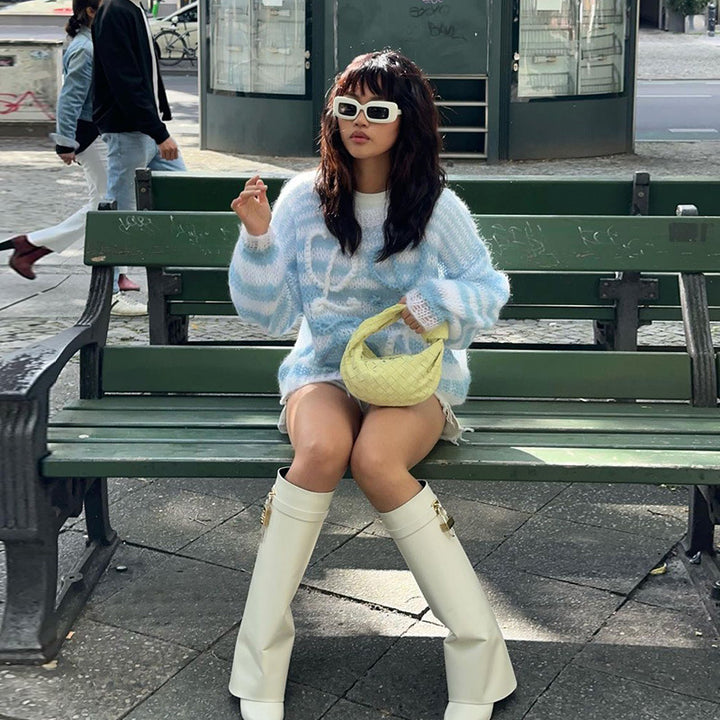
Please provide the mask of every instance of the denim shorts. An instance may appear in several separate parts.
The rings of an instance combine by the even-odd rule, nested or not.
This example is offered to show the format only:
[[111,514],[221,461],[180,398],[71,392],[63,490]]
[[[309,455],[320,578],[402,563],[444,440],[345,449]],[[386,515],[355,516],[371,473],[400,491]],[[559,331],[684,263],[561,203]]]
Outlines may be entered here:
[[[439,439],[459,445],[464,429],[460,424],[450,404],[439,391],[435,393],[445,415],[445,425]],[[286,418],[287,401],[292,392],[280,399],[282,407],[277,426],[279,431],[284,434],[288,434]],[[328,380],[327,382],[338,387],[346,392],[348,396],[354,399],[357,403],[364,416],[371,405],[351,395],[342,381],[343,380]]]

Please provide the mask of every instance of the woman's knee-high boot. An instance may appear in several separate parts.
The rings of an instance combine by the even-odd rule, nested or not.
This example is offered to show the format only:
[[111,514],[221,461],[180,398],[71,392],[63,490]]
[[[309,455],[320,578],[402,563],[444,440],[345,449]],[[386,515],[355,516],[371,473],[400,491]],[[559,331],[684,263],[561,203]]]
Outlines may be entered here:
[[508,696],[516,688],[516,680],[503,638],[490,605],[472,566],[452,528],[452,523],[429,486],[425,484],[421,492],[395,510],[380,515],[388,532],[396,543],[432,611],[449,630],[444,646],[449,701],[444,720],[489,720],[494,702]]
[[287,482],[282,469],[267,499],[263,519],[264,526],[236,645],[229,687],[231,693],[240,698],[240,707],[243,720],[282,720],[284,715],[284,697],[288,670],[294,639],[294,624],[290,607],[317,541],[321,527],[329,509],[333,493],[311,492]]

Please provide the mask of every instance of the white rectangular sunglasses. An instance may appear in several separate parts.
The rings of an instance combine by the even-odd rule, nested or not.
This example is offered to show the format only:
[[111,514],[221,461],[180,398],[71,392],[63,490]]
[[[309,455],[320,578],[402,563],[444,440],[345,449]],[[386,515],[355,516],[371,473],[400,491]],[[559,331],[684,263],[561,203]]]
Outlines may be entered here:
[[334,97],[333,108],[333,113],[335,117],[349,120],[354,120],[362,110],[367,120],[372,123],[390,123],[395,121],[402,112],[394,101],[378,100],[372,100],[364,104],[359,103],[355,98],[343,96]]

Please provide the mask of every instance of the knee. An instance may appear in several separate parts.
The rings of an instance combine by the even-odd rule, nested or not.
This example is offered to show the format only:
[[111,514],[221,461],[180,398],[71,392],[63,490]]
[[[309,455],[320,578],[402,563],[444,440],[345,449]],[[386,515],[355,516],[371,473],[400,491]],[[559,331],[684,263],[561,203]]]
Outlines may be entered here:
[[350,453],[350,448],[346,447],[330,438],[319,436],[294,447],[295,453],[289,474],[293,481],[307,489],[319,491],[327,491],[333,489],[342,477],[348,465]]
[[384,481],[393,471],[391,458],[381,451],[373,443],[366,443],[359,440],[354,446],[350,458],[350,467],[354,481],[366,492],[375,485]]

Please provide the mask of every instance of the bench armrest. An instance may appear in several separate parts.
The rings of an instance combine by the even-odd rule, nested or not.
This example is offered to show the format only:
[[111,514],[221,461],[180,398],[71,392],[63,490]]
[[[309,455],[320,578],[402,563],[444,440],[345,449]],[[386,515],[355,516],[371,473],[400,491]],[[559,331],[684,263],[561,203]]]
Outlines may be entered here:
[[82,347],[92,342],[91,328],[75,325],[46,340],[14,352],[0,362],[0,400],[27,400],[48,392],[71,357]]
[[[52,337],[12,353],[0,361],[0,400],[28,400],[46,395],[71,357],[84,347],[92,345],[103,347],[105,343],[109,321],[110,303],[112,288],[112,267],[93,268],[87,302],[83,314],[76,324]],[[82,380],[87,386],[87,377]],[[98,378],[90,378],[96,382]]]

